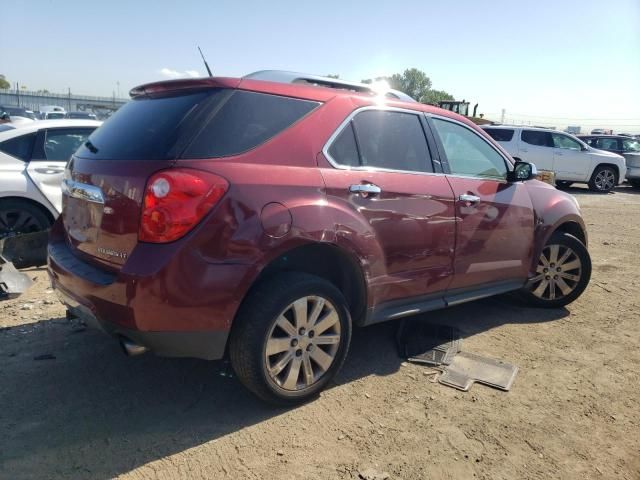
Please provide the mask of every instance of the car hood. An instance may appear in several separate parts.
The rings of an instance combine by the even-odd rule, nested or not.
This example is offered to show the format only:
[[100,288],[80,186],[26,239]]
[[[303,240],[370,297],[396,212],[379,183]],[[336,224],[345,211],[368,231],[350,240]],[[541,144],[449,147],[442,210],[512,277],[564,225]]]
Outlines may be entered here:
[[624,160],[624,157],[615,153],[603,150],[596,149],[591,147],[590,146],[588,150],[591,155],[602,156],[602,157],[615,158],[620,160]]

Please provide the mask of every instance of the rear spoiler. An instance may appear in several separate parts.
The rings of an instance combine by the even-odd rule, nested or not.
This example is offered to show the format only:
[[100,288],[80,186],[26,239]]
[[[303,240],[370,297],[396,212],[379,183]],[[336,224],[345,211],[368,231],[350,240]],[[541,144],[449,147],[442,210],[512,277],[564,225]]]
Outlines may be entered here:
[[134,98],[168,92],[192,90],[211,88],[237,88],[241,81],[239,78],[219,77],[206,77],[208,78],[186,79],[182,79],[150,83],[135,87],[129,92],[130,97]]

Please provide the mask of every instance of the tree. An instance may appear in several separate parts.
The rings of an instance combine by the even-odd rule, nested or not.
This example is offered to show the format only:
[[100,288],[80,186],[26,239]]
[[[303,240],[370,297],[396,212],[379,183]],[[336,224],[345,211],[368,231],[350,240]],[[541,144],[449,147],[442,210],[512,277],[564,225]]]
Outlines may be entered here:
[[339,74],[327,74],[326,76],[327,78],[338,79],[340,78]]
[[387,82],[391,88],[404,92],[421,103],[436,103],[442,100],[454,100],[453,96],[444,91],[433,90],[431,79],[422,71],[415,68],[411,68],[406,70],[401,74],[394,74],[389,77],[380,77],[373,79],[362,80],[362,83],[370,84],[374,81],[379,81],[383,80]]
[[9,89],[11,85],[10,84],[6,79],[5,76],[0,74],[0,89]]

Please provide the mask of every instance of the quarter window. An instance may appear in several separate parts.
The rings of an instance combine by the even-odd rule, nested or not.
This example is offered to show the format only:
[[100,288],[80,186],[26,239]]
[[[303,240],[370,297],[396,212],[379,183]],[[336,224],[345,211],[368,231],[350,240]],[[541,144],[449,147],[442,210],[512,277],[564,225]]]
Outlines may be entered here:
[[542,146],[549,147],[553,146],[553,143],[550,132],[543,131],[539,130],[523,130],[521,136],[522,141],[528,144],[536,146]]
[[444,148],[451,173],[455,174],[494,178],[506,178],[507,168],[504,158],[485,140],[481,136],[467,128],[452,122],[434,118],[433,123]]
[[0,143],[0,151],[24,161],[30,161],[31,156],[36,138],[36,133],[32,133],[25,135],[15,137]]
[[329,149],[329,154],[335,162],[347,166],[378,168],[393,170],[413,172],[433,172],[433,168],[426,138],[420,120],[419,115],[394,111],[372,110],[367,110],[357,114],[342,131],[335,140]]
[[576,150],[582,150],[580,143],[566,135],[561,134],[557,133],[552,133],[553,144],[555,148],[567,149]]

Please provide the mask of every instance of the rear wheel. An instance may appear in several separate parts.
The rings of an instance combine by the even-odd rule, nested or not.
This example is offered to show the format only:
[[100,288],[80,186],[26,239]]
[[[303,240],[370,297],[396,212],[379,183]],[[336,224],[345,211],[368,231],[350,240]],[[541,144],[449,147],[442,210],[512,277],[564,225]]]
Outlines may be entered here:
[[38,232],[50,228],[51,224],[50,218],[38,207],[29,202],[18,199],[8,199],[6,200],[0,200],[0,239],[21,234]]
[[566,181],[556,180],[555,184],[558,189],[565,189],[570,187],[570,186],[574,183],[570,181]]
[[556,232],[551,237],[543,249],[538,259],[535,276],[529,280],[526,287],[521,291],[521,295],[526,302],[534,306],[553,308],[562,307],[576,300],[584,291],[589,282],[591,273],[591,260],[586,246],[575,237],[563,232]]
[[618,176],[616,171],[613,167],[607,166],[599,166],[594,171],[588,184],[590,189],[597,192],[606,193],[612,190],[618,184]]
[[241,382],[250,390],[262,399],[278,405],[289,405],[306,401],[320,392],[329,382],[341,367],[347,353],[351,336],[351,320],[345,299],[336,287],[324,279],[303,273],[283,273],[256,287],[245,301],[235,321],[230,339],[229,352],[233,368]]

